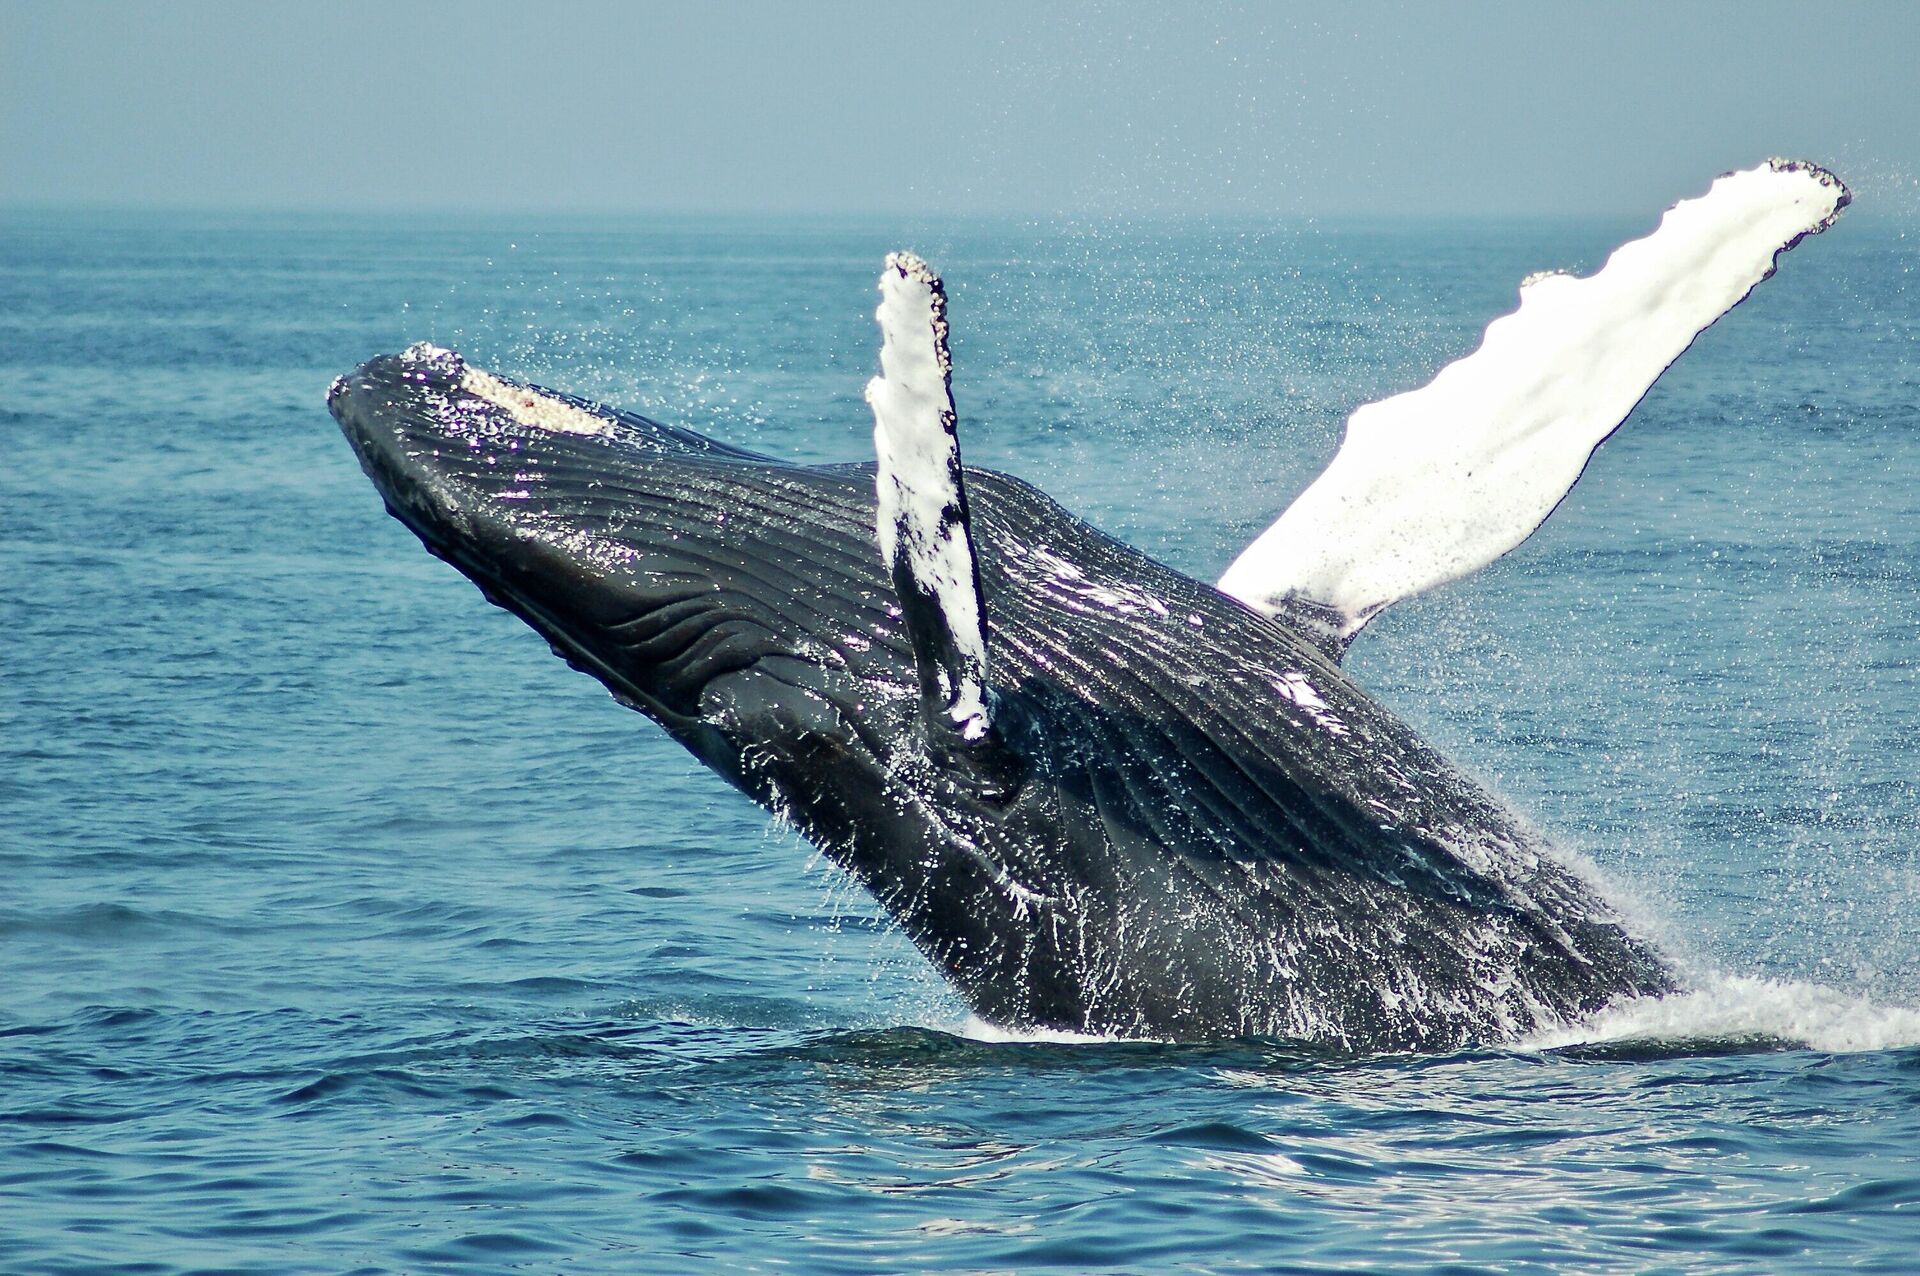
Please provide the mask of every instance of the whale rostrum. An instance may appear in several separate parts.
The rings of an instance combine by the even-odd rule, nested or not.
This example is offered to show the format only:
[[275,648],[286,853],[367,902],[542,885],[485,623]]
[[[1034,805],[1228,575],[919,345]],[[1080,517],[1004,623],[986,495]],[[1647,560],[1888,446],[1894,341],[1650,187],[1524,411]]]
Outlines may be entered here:
[[880,279],[881,374],[868,387],[878,463],[798,466],[469,365],[459,354],[425,345],[372,360],[334,383],[328,404],[388,508],[437,554],[739,789],[784,817],[866,887],[980,1016],[1003,1027],[1179,1039],[1265,1034],[1362,1050],[1437,1049],[1502,1040],[1678,985],[1673,965],[1592,877],[1356,685],[1337,663],[1352,635],[1385,605],[1487,563],[1531,533],[1572,485],[1589,455],[1686,344],[1772,270],[1775,254],[1833,220],[1846,188],[1814,166],[1776,161],[1720,181],[1587,280],[1532,281],[1479,349],[1420,390],[1357,411],[1334,463],[1213,588],[1100,533],[1018,478],[961,465],[944,288],[922,260],[889,256]]

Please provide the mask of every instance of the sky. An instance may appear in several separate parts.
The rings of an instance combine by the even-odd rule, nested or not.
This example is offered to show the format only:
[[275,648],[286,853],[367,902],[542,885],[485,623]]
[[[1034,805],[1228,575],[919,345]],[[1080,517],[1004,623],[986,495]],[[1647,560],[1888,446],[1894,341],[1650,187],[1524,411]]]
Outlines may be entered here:
[[1920,4],[1912,0],[1552,3],[956,3],[358,3],[112,3],[0,0],[0,206],[234,209],[1106,215],[1146,214],[1356,215],[1633,214],[1701,189],[1713,175],[1778,153],[1817,160],[1843,173],[1868,208],[1920,213]]

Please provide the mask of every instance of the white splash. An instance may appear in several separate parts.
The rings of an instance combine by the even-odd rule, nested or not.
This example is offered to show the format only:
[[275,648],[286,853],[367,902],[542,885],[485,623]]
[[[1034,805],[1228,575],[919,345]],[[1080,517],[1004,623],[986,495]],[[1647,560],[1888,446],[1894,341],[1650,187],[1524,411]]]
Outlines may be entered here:
[[976,1015],[970,1015],[957,1030],[957,1035],[976,1041],[987,1043],[1057,1044],[1076,1045],[1111,1044],[1123,1041],[1138,1041],[1140,1038],[1124,1038],[1112,1035],[1092,1035],[1061,1029],[1013,1029],[994,1024]]
[[1518,310],[1491,323],[1478,350],[1446,367],[1426,386],[1355,410],[1333,463],[1221,576],[1219,589],[1270,615],[1294,598],[1337,611],[1343,639],[1349,638],[1385,606],[1484,567],[1531,536],[1576,482],[1595,448],[1613,432],[1661,374],[1699,334],[1773,273],[1776,255],[1829,225],[1851,197],[1839,179],[1811,164],[1776,160],[1719,178],[1704,196],[1675,204],[1652,235],[1623,245],[1591,278],[1544,271],[1523,282]]
[[1799,981],[1781,981],[1748,976],[1716,975],[1702,978],[1693,989],[1660,997],[1634,999],[1614,1006],[1581,1023],[1536,1033],[1515,1043],[1522,1049],[1545,1050],[1598,1043],[1675,1042],[1769,1038],[1829,1052],[1875,1051],[1920,1045],[1920,1008],[1880,1004],[1858,995]]

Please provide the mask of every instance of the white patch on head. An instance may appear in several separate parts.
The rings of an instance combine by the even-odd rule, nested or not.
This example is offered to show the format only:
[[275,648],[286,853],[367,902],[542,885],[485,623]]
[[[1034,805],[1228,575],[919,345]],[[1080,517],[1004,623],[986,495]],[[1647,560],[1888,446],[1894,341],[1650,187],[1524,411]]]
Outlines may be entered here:
[[461,388],[478,398],[504,410],[517,422],[531,428],[555,432],[588,435],[606,435],[612,432],[611,423],[605,418],[525,386],[505,381],[477,368],[466,366],[460,380]]

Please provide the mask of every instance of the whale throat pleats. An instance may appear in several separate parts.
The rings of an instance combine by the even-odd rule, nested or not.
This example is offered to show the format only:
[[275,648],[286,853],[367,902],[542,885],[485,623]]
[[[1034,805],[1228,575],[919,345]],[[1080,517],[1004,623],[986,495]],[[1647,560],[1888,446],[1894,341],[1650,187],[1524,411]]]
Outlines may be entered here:
[[882,299],[875,316],[882,332],[881,375],[871,381],[865,394],[875,418],[877,530],[882,557],[891,574],[914,651],[925,711],[970,742],[986,737],[991,715],[985,609],[967,506],[951,392],[945,293],[940,280],[924,262],[909,253],[888,256],[879,284]]
[[1851,197],[1839,179],[1815,165],[1778,159],[1718,178],[1704,195],[1672,206],[1653,233],[1616,249],[1600,271],[1586,278],[1547,272],[1522,282],[1518,309],[1490,324],[1479,347],[1420,388],[1356,409],[1330,466],[1230,566],[1217,585],[1222,591],[1299,629],[1337,657],[1368,620],[1393,603],[1481,569],[1531,536],[1572,488],[1591,456],[1695,337],[1774,272],[1777,255],[1829,226]]

